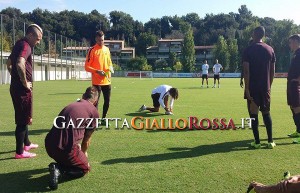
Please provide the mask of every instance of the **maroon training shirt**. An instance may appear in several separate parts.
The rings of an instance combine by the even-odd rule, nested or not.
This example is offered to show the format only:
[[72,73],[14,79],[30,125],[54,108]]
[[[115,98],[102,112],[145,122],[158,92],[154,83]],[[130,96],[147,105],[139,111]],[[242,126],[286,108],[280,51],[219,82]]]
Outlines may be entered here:
[[270,84],[271,76],[270,78],[271,63],[275,63],[276,59],[274,51],[272,47],[262,42],[256,42],[258,43],[253,43],[245,49],[244,53],[243,54],[243,62],[248,62],[249,64],[249,72],[250,76],[249,83],[249,90],[251,91],[255,91],[259,90],[262,91],[266,91],[270,90],[271,86]]
[[17,67],[17,60],[19,57],[23,57],[26,61],[25,65],[26,69],[26,77],[27,81],[32,82],[32,68],[32,49],[28,43],[25,38],[18,40],[13,48],[10,58],[12,63],[11,82],[11,86],[15,89],[26,89],[23,85],[18,74]]
[[[70,152],[74,144],[79,144],[83,138],[86,129],[96,129],[96,118],[99,118],[99,114],[97,108],[92,104],[89,101],[81,99],[80,101],[71,104],[67,106],[60,112],[58,116],[63,116],[64,118],[56,118],[56,124],[60,129],[56,128],[54,125],[46,137],[46,144],[50,144],[53,148],[57,148]],[[89,120],[88,118],[94,119],[90,127],[92,128],[87,128]],[[86,120],[79,125],[82,119]],[[74,124],[73,126],[71,123],[71,119]],[[80,126],[80,128],[77,127]]]
[[288,82],[293,79],[297,79],[300,75],[300,48],[296,50],[292,59],[290,67],[288,72],[288,76],[287,78]]

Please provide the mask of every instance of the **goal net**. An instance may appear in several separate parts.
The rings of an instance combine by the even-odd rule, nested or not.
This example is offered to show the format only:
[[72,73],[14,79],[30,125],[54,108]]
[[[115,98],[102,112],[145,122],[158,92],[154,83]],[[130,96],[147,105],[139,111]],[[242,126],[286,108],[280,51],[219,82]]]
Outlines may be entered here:
[[142,79],[151,79],[152,81],[153,77],[153,72],[151,71],[140,71],[139,74],[139,78]]
[[151,80],[153,77],[153,72],[151,71],[126,71],[125,73],[125,77],[132,78],[140,78],[141,80],[143,79],[147,79]]

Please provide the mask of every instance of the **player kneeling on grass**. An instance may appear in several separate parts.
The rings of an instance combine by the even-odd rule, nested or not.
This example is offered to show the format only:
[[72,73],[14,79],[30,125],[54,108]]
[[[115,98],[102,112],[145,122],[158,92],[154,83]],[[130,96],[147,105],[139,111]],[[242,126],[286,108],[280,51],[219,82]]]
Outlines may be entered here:
[[292,176],[286,179],[275,185],[266,185],[256,182],[252,182],[249,186],[247,193],[249,192],[250,193],[254,192],[257,193],[299,193],[300,191],[300,175],[295,175],[297,176]]
[[[46,150],[49,156],[54,159],[57,163],[49,163],[49,170],[50,174],[49,185],[50,189],[57,189],[58,185],[58,178],[62,175],[66,175],[75,178],[84,176],[90,169],[87,157],[87,150],[90,144],[91,136],[96,126],[96,121],[93,121],[90,125],[88,120],[95,120],[99,118],[99,114],[97,109],[95,106],[98,100],[98,92],[96,87],[88,87],[82,97],[82,99],[68,105],[60,112],[58,117],[54,120],[54,124],[52,128],[45,138],[45,144]],[[84,120],[84,122],[79,125],[78,120]],[[73,122],[73,124],[69,123]]]
[[[160,106],[166,110],[165,114],[169,114],[167,115],[173,114],[173,108],[174,100],[177,100],[179,95],[178,94],[178,89],[168,85],[161,85],[152,90],[152,92],[151,97],[153,101],[153,108],[151,107],[147,107],[144,105],[141,106],[139,110],[140,112],[144,110],[148,110],[152,112],[158,112]],[[170,108],[168,108],[168,100],[170,95],[171,97],[170,104]]]

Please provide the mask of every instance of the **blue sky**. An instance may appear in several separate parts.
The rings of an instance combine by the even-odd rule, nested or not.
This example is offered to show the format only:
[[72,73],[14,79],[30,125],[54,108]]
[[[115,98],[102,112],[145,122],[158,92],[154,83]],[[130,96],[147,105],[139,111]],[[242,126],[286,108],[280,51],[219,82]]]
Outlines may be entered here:
[[247,5],[248,9],[252,11],[253,15],[261,17],[271,17],[278,20],[287,19],[293,20],[296,24],[300,25],[300,0],[220,0],[142,0],[83,0],[40,0],[36,1],[32,0],[0,0],[0,10],[10,6],[20,9],[23,12],[29,12],[36,8],[47,9],[50,11],[54,11],[58,12],[66,9],[79,11],[87,13],[91,12],[91,10],[96,9],[102,14],[107,14],[111,11],[116,10],[125,12],[129,14],[136,20],[138,20],[144,23],[150,20],[150,18],[159,18],[163,16],[172,16],[176,15],[181,16],[193,12],[198,13],[202,19],[206,13],[213,13],[213,14],[234,12],[237,13],[240,6],[244,4]]

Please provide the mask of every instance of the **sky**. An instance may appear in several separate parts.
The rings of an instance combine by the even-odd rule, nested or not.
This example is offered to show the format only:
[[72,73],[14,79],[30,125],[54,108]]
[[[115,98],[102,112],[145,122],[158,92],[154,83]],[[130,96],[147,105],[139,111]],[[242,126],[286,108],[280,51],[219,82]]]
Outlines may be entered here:
[[73,10],[88,13],[95,9],[100,13],[108,16],[109,12],[116,10],[118,11],[122,11],[131,15],[134,19],[144,23],[150,20],[150,18],[160,18],[163,16],[180,16],[185,15],[188,13],[197,13],[202,19],[207,14],[214,13],[212,14],[235,12],[233,13],[238,13],[238,9],[242,5],[246,5],[248,9],[252,12],[254,16],[263,17],[270,17],[279,20],[286,19],[293,20],[295,24],[300,25],[300,0],[105,0],[107,1],[99,0],[37,0],[0,0],[0,10],[10,7],[14,7],[19,9],[23,12],[30,12],[37,8],[45,9],[57,12],[64,10]]

